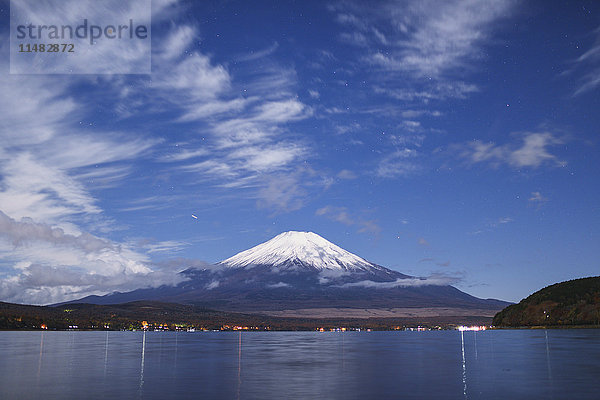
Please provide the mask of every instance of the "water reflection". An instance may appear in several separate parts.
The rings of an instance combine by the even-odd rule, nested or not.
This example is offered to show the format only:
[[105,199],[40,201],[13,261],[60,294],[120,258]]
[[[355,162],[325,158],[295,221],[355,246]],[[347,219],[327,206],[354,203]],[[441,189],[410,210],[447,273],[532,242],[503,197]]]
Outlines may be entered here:
[[550,358],[549,342],[548,337],[548,331],[546,330],[544,331],[545,335],[546,355],[547,372],[548,374],[549,385],[551,393],[551,398],[553,399],[555,398],[554,393],[555,390],[552,376],[552,372]]
[[[295,399],[318,398],[337,399],[358,398],[447,399],[591,399],[598,398],[600,362],[600,330],[556,331],[518,331],[477,332],[460,334],[460,353],[456,352],[457,331],[429,332],[315,333],[241,332],[204,333],[128,332],[0,332],[0,399],[52,399],[78,398],[80,393],[90,393],[89,398],[163,398],[246,399],[280,398]],[[468,379],[466,370],[467,346],[471,342]],[[104,368],[105,379],[100,379]]]
[[107,367],[108,357],[108,349],[109,339],[108,335],[109,333],[108,331],[106,332],[105,347],[104,368],[104,378],[106,378]]
[[176,369],[177,371],[177,366],[178,348],[178,338],[179,332],[176,332],[175,335],[175,348],[174,363],[173,374],[175,374]]
[[474,331],[474,344],[475,358],[477,361],[478,357],[477,342],[477,331]]
[[345,362],[344,345],[344,338],[345,336],[343,332],[339,334],[341,334],[342,342],[342,349],[341,353],[342,361],[342,371],[346,370],[345,369]]
[[552,373],[550,361],[550,356],[549,347],[548,334],[546,329],[545,331],[545,335],[546,353],[546,357],[548,374],[548,378],[551,382],[552,380]]
[[462,375],[463,391],[463,395],[466,400],[467,397],[467,393],[466,372],[466,363],[465,356],[464,337],[464,333],[461,329],[460,334],[461,332],[461,341],[462,363]]
[[237,399],[239,400],[240,398],[241,384],[242,383],[241,376],[241,369],[242,349],[242,332],[239,332],[238,343],[238,374],[237,379],[238,377],[237,394]]
[[140,380],[139,387],[140,395],[141,395],[144,382],[144,369],[145,357],[146,337],[146,331],[143,332],[142,349],[141,359]]
[[41,337],[40,346],[39,357],[37,375],[37,380],[39,384],[42,362],[43,349],[44,341],[44,333],[42,330]]

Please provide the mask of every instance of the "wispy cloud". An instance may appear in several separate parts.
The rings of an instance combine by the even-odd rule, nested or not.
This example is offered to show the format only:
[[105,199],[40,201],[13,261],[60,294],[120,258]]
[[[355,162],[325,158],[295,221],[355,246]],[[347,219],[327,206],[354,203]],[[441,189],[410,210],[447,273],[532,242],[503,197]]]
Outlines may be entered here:
[[331,220],[338,222],[347,226],[354,226],[358,227],[358,233],[368,233],[377,235],[382,231],[376,221],[362,218],[353,215],[344,207],[325,206],[319,209],[314,213],[318,216],[323,216]]
[[[11,3],[11,15],[18,16],[19,20],[38,25],[62,24],[80,24],[84,16],[89,20],[101,26],[113,24],[117,21],[123,22],[123,17],[132,18],[139,24],[149,25],[151,21],[151,12],[155,11],[156,20],[162,19],[161,12],[172,2],[166,1],[138,1],[124,2],[117,0],[108,0],[101,3],[90,1],[64,0],[59,2],[49,1],[39,2],[17,1]],[[22,58],[17,57],[12,60],[11,70],[18,71],[31,71],[23,64],[41,64],[45,69],[37,72],[54,71],[65,74],[92,73],[110,74],[150,72],[150,43],[146,41],[139,41],[135,43],[126,45],[108,40],[99,40],[94,43],[93,51],[78,51],[71,57],[46,57],[42,60],[34,58],[34,63],[27,57]],[[77,47],[83,42],[88,40],[86,35],[85,39],[72,38]],[[152,32],[148,32],[148,40]]]
[[271,284],[266,285],[267,288],[282,288],[289,287],[291,286],[287,283],[283,282],[277,282],[279,283]]
[[475,231],[469,234],[478,235],[491,232],[499,228],[504,225],[510,224],[514,222],[513,218],[509,216],[500,217],[495,219],[488,219],[483,226]]
[[417,152],[415,149],[404,148],[396,151],[386,156],[379,161],[379,164],[376,170],[376,175],[382,178],[395,178],[409,175],[419,171],[419,166],[416,162]]
[[[102,114],[93,114],[105,105],[95,94],[106,95],[114,99],[115,112],[123,118],[150,114],[166,104],[179,108],[178,117],[194,111],[186,105],[206,106],[207,113],[240,108],[246,102],[233,98],[219,98],[231,88],[230,76],[223,66],[213,65],[207,56],[184,57],[182,52],[197,38],[195,28],[184,26],[173,34],[166,47],[157,46],[156,60],[160,61],[155,78],[149,86],[147,77],[107,76],[31,76],[1,74],[0,110],[3,116],[0,128],[0,259],[5,268],[3,280],[0,285],[0,298],[9,301],[43,303],[58,301],[116,290],[129,290],[141,287],[175,283],[182,279],[175,271],[164,271],[150,262],[147,254],[177,251],[183,245],[174,241],[158,242],[142,248],[99,237],[87,232],[106,232],[111,223],[96,195],[103,188],[118,186],[130,173],[134,165],[152,154],[163,140],[146,136],[136,128],[128,128],[126,133],[107,130],[93,123]],[[202,156],[204,148],[193,148],[162,161],[186,163]],[[178,7],[171,1],[154,1],[152,10],[164,12],[157,21],[175,11]],[[164,206],[164,197],[150,202],[135,204],[139,208]],[[64,9],[76,12],[80,11],[75,1],[73,7]],[[2,40],[1,49],[5,53],[7,40]],[[32,19],[37,11],[32,9]]]
[[484,5],[477,1],[461,0],[441,3],[433,1],[410,2],[408,8],[402,9],[394,3],[386,10],[396,27],[396,32],[402,38],[390,57],[380,52],[373,56],[373,62],[389,69],[405,71],[416,76],[437,77],[465,68],[469,68],[468,63],[482,56],[481,47],[489,38],[489,33],[495,23],[509,12],[513,1],[498,1]]
[[483,48],[491,42],[490,38],[499,21],[512,14],[514,1],[509,0],[483,4],[472,0],[457,0],[441,2],[430,1],[387,1],[374,8],[358,2],[341,2],[331,7],[337,14],[337,22],[348,28],[340,40],[366,48],[368,53],[362,60],[388,74],[387,80],[395,83],[378,89],[382,92],[406,101],[440,99],[451,97],[464,97],[478,88],[474,85],[464,81],[464,71],[473,70],[474,62],[482,58],[484,53]]
[[159,158],[159,161],[166,162],[175,162],[186,161],[192,159],[201,157],[205,157],[209,155],[209,151],[207,149],[201,148],[193,150],[187,150],[183,148],[179,149],[180,145],[177,145],[178,149],[177,151],[166,155]]
[[257,193],[258,197],[258,205],[263,208],[271,209],[277,212],[283,211],[287,212],[299,209],[304,206],[304,200],[306,193],[299,179],[299,175],[297,174],[288,174],[274,175],[267,179],[266,185],[262,186]]
[[452,81],[450,82],[426,82],[426,84],[421,83],[422,87],[416,89],[413,87],[383,87],[375,86],[373,90],[377,93],[386,94],[392,98],[406,102],[417,102],[428,103],[434,100],[445,100],[454,98],[461,99],[465,99],[468,95],[479,91],[478,87],[474,84],[467,83],[462,81]]
[[563,139],[549,132],[528,132],[512,136],[517,139],[513,143],[498,144],[491,142],[484,142],[476,140],[465,145],[461,145],[456,149],[461,149],[460,156],[473,164],[486,163],[492,166],[497,167],[501,165],[506,165],[516,168],[521,168],[525,167],[536,168],[546,165],[553,166],[565,166],[567,162],[560,159],[554,154],[552,154],[550,149],[564,143]]
[[139,253],[126,246],[83,232],[75,234],[67,233],[62,229],[28,219],[16,220],[0,212],[0,257],[6,261],[15,260],[11,276],[0,283],[0,298],[9,301],[43,304],[81,297],[91,294],[101,294],[116,290],[132,290],[136,288],[178,283],[185,278],[174,271],[153,267],[145,255]]
[[587,50],[575,61],[575,65],[570,72],[581,71],[582,73],[579,79],[580,84],[574,93],[575,96],[583,94],[597,89],[600,85],[600,27],[594,31],[595,40],[591,47]]
[[[74,86],[87,84],[91,78],[84,76],[50,76],[0,74],[0,111],[3,116],[0,126],[0,210],[15,218],[28,217],[48,223],[72,224],[70,217],[92,215],[101,218],[101,209],[89,189],[90,184],[95,188],[110,186],[129,175],[129,162],[147,153],[159,140],[146,138],[132,130],[125,134],[121,132],[110,132],[96,127],[91,123],[83,123],[89,115],[89,99],[77,97],[72,90]],[[0,51],[6,51],[7,40],[3,40]],[[0,66],[5,70],[6,64],[1,62]]]
[[183,241],[168,240],[166,241],[162,241],[150,243],[146,243],[141,246],[150,254],[157,253],[166,253],[170,254],[179,252],[184,249],[190,245],[190,243]]
[[356,179],[357,177],[355,173],[349,170],[345,169],[343,169],[336,175],[338,179],[349,180]]
[[[183,26],[175,29],[155,54],[160,66],[153,77],[152,102],[161,99],[170,106],[176,116],[175,121],[188,126],[198,125],[198,137],[160,157],[159,161],[177,163],[171,173],[181,173],[190,175],[194,181],[225,189],[236,189],[244,188],[252,190],[249,197],[256,197],[259,206],[279,211],[296,209],[302,206],[302,199],[307,187],[306,179],[298,179],[299,161],[305,159],[311,154],[308,143],[298,138],[290,127],[292,123],[305,119],[312,114],[312,109],[298,100],[293,90],[296,80],[295,73],[267,60],[277,50],[278,44],[240,58],[248,66],[258,62],[267,68],[256,69],[260,73],[248,73],[242,76],[234,76],[228,70],[194,48],[193,43],[199,35],[197,28]],[[170,42],[176,42],[178,51],[174,52]],[[249,95],[240,96],[240,88]]]
[[389,282],[379,282],[368,280],[344,284],[339,286],[344,288],[353,287],[360,287],[382,289],[388,289],[400,287],[410,287],[433,286],[443,286],[452,285],[460,282],[461,279],[454,277],[441,274],[432,274],[431,276],[423,278],[413,278],[399,279]]
[[235,57],[236,61],[241,62],[249,61],[253,61],[264,58],[271,55],[279,48],[279,42],[274,42],[271,46],[257,51],[251,51],[248,53]]
[[533,191],[535,192],[532,192],[528,200],[528,203],[532,206],[536,207],[538,209],[542,207],[549,199],[543,195],[542,194],[542,193],[538,191]]

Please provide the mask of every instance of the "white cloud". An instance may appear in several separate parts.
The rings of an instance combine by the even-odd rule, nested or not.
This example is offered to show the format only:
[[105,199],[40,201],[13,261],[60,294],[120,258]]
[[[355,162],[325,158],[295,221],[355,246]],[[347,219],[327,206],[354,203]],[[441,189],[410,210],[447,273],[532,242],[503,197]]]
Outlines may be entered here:
[[546,133],[530,133],[525,136],[523,146],[510,152],[509,153],[509,163],[515,166],[526,166],[537,167],[544,163],[549,162],[559,165],[564,166],[566,163],[557,159],[554,155],[550,154],[547,147],[563,143],[562,140],[549,133],[545,132]]
[[281,175],[275,175],[268,179],[265,185],[260,188],[258,192],[258,205],[263,208],[273,209],[277,211],[293,211],[301,208],[304,204],[306,192],[298,178],[298,174],[285,174]]
[[567,162],[561,160],[555,155],[550,152],[549,148],[562,144],[564,140],[548,132],[529,132],[519,135],[521,144],[509,143],[500,145],[490,142],[486,143],[476,140],[462,147],[461,156],[473,163],[479,163],[486,162],[494,166],[498,166],[502,164],[506,164],[512,167],[519,168],[528,167],[533,168],[537,168],[543,165],[565,166]]
[[78,214],[97,214],[101,212],[100,208],[96,205],[96,201],[87,191],[82,184],[71,177],[67,173],[36,159],[29,153],[16,154],[12,159],[3,162],[0,168],[2,175],[0,198],[0,210],[16,218],[29,217],[44,221],[55,223],[66,217]]
[[389,135],[389,139],[394,145],[399,146],[404,146],[411,145],[417,147],[421,147],[425,139],[425,135],[421,134],[414,134],[410,135],[404,134],[406,135]]
[[505,224],[510,223],[514,221],[513,218],[509,217],[502,217],[498,219],[498,224]]
[[46,76],[1,74],[0,79],[0,111],[3,117],[0,123],[0,210],[15,218],[28,217],[52,224],[73,225],[69,219],[75,215],[101,215],[101,211],[87,185],[93,183],[93,188],[107,187],[124,178],[129,172],[127,162],[143,155],[159,141],[142,138],[134,133],[106,132],[88,123],[82,124],[88,113],[88,99],[76,97],[71,90],[74,85],[89,83],[92,78],[78,75],[68,76],[54,75]]
[[340,207],[326,206],[316,210],[315,214],[318,216],[323,216],[329,219],[343,224],[347,226],[354,226],[358,227],[358,233],[368,233],[378,235],[381,231],[381,229],[377,223],[373,220],[369,220],[351,215],[346,207]]
[[362,19],[351,13],[346,13],[342,12],[335,17],[338,23],[350,25],[360,29],[360,30],[364,30],[368,29],[367,23]]
[[580,76],[580,85],[574,93],[575,96],[583,94],[596,89],[600,86],[600,27],[595,30],[596,38],[594,44],[583,54],[576,60],[576,64],[573,70],[568,72],[582,71],[585,70]]
[[279,288],[290,287],[290,285],[284,282],[279,282],[274,284],[269,284],[265,287],[270,288]]
[[434,99],[462,98],[477,90],[476,86],[464,81],[465,71],[474,70],[475,62],[484,56],[484,46],[492,43],[491,36],[498,23],[512,13],[514,0],[503,0],[486,3],[471,0],[454,0],[441,2],[433,0],[416,0],[412,1],[390,1],[379,3],[377,8],[358,2],[345,2],[329,8],[337,12],[336,21],[348,29],[340,37],[344,42],[365,48],[366,55],[361,60],[377,70],[377,78],[385,82],[378,91],[400,100],[427,102]]
[[172,60],[177,59],[183,56],[185,52],[193,43],[193,41],[199,39],[199,35],[196,29],[189,25],[179,25],[170,32],[169,36],[161,40],[159,47],[155,52],[159,53],[161,58],[165,60]]
[[[72,41],[77,49],[70,57],[46,57],[42,60],[38,58],[43,56],[35,55],[11,60],[11,71],[16,71],[28,73],[32,70],[31,65],[43,65],[43,69],[32,69],[38,73],[53,72],[73,75],[79,73],[83,74],[96,73],[106,74],[133,73],[148,73],[150,69],[150,47],[151,32],[148,32],[148,40],[124,41],[99,40],[94,43],[92,51],[87,44],[87,37],[83,39],[73,38]],[[35,25],[59,25],[66,24],[74,26],[81,24],[84,18],[99,26],[105,26],[133,19],[136,24],[150,25],[151,19],[151,10],[160,13],[161,8],[165,6],[164,2],[156,2],[151,6],[151,0],[144,0],[125,2],[118,0],[106,0],[101,2],[74,0],[63,0],[59,1],[11,1],[11,13],[21,21],[26,21]]]
[[[96,86],[113,93],[122,87],[123,77],[63,76],[4,75],[0,76],[0,111],[3,116],[0,127],[0,258],[6,278],[0,284],[0,299],[30,303],[44,303],[64,300],[116,290],[130,290],[143,286],[173,283],[181,279],[175,274],[163,272],[151,266],[146,255],[136,252],[126,245],[86,233],[85,225],[96,231],[105,231],[111,224],[92,192],[115,185],[130,173],[130,163],[147,155],[160,140],[145,138],[130,129],[127,133],[105,131],[94,126],[89,105],[93,101],[95,111],[97,99],[80,95],[74,87]],[[78,9],[74,3],[69,12]],[[160,9],[161,5],[157,3],[155,9]]]
[[359,32],[355,32],[347,33],[348,32],[340,34],[340,39],[344,42],[352,44],[359,46],[364,46],[364,47],[368,46],[369,42],[369,41],[365,35]]
[[288,165],[294,160],[303,155],[305,150],[301,147],[294,144],[278,143],[279,144],[262,147],[257,146],[246,148],[240,148],[230,154],[228,158],[236,160],[242,160],[245,169],[257,171],[272,171]]
[[[45,79],[33,75],[25,77],[3,73],[0,77],[0,108],[3,112],[0,121],[0,131],[4,145],[9,144],[13,146],[40,144],[50,139],[66,127],[65,120],[66,115],[75,119],[82,114],[77,108],[75,101],[70,97],[64,95],[67,82],[62,77],[54,79]],[[8,49],[0,49],[2,52]]]
[[382,178],[395,178],[412,174],[419,170],[419,166],[415,163],[414,159],[417,155],[417,151],[413,149],[404,148],[386,156],[380,161],[376,171],[376,175]]
[[310,115],[310,110],[303,104],[295,99],[287,99],[280,101],[273,101],[262,104],[258,107],[258,114],[252,118],[253,121],[257,121],[263,123],[282,123],[302,119]]
[[0,212],[0,256],[4,261],[15,260],[13,271],[8,278],[0,282],[0,298],[6,301],[44,304],[78,298],[92,294],[103,294],[116,290],[131,290],[141,287],[158,286],[164,284],[175,284],[185,279],[175,271],[164,270],[152,266],[145,255],[135,252],[127,246],[94,236],[85,232],[74,234],[66,233],[63,229],[34,221],[27,218],[18,221]]
[[217,280],[213,280],[207,284],[205,288],[208,290],[214,289],[220,286],[220,281]]
[[[149,97],[143,100],[154,105],[163,101],[174,109],[175,121],[182,123],[198,123],[201,127],[198,131],[203,140],[190,140],[185,146],[185,150],[173,152],[160,158],[164,162],[178,162],[177,167],[171,173],[181,172],[195,175],[192,179],[197,182],[213,182],[216,186],[226,189],[252,188],[260,206],[287,209],[295,209],[303,203],[294,197],[303,195],[304,190],[295,186],[307,186],[293,176],[298,169],[298,162],[310,154],[307,143],[298,139],[289,128],[289,124],[306,118],[312,114],[312,109],[299,101],[291,89],[296,81],[295,71],[277,66],[267,59],[278,48],[277,44],[246,57],[242,57],[244,63],[250,64],[260,62],[261,68],[245,75],[243,81],[232,75],[224,66],[213,62],[210,57],[193,49],[192,43],[199,35],[194,27],[177,27],[155,53],[157,62]],[[169,42],[183,40],[175,52]],[[281,180],[282,184],[279,188],[272,183],[276,179]]]
[[[56,223],[62,218],[80,214],[100,214],[101,210],[96,203],[96,199],[90,194],[86,183],[91,184],[96,189],[108,186],[126,177],[129,172],[127,164],[115,165],[114,162],[125,162],[139,157],[153,147],[158,140],[124,139],[119,135],[107,133],[99,137],[86,134],[78,136],[55,132],[42,143],[28,146],[15,145],[10,139],[0,144],[0,209],[11,216],[19,218],[27,216],[44,222]],[[5,131],[1,130],[0,137],[5,137]],[[14,130],[19,131],[21,126],[15,125]]]
[[159,158],[159,161],[166,162],[173,162],[186,161],[190,159],[207,156],[211,153],[208,150],[203,148],[192,150],[179,149],[175,152],[171,153]]
[[[170,65],[166,64],[160,64],[159,71],[153,77],[153,86],[158,89],[177,90],[181,91],[191,97],[191,100],[202,101],[215,97],[229,87],[230,83],[230,76],[223,66],[213,66],[208,56],[197,53],[196,52],[176,63]],[[189,102],[190,98],[178,100]]]
[[240,99],[236,99],[221,101],[223,100],[214,100],[210,102],[189,105],[186,112],[177,121],[184,122],[196,121],[222,114],[230,112],[238,112],[244,109],[248,103],[251,103],[255,99]]
[[131,133],[126,134],[120,133],[102,132],[101,135],[80,134],[76,135],[62,134],[60,140],[44,143],[45,150],[43,158],[49,165],[55,165],[64,170],[91,166],[138,158],[162,141],[155,139],[131,138]]
[[[189,243],[184,241],[166,240],[167,241],[162,241],[150,243],[146,243],[141,246],[150,254],[157,253],[174,253],[178,252],[182,250],[190,245]],[[193,218],[197,219],[197,217],[192,214]]]
[[360,130],[361,128],[360,124],[353,122],[353,123],[346,125],[339,125],[335,126],[335,132],[338,134],[345,134],[349,132],[354,132]]
[[412,2],[406,10],[400,9],[394,5],[387,10],[395,22],[402,22],[404,36],[390,61],[394,63],[393,67],[418,76],[432,76],[436,77],[457,69],[468,67],[468,62],[481,57],[480,47],[484,41],[488,39],[489,33],[494,23],[507,14],[510,10],[513,1],[499,1],[483,4],[477,1],[469,0],[459,0],[440,3],[436,1],[426,1]]
[[348,180],[356,179],[357,177],[355,173],[349,170],[345,169],[343,169],[336,175],[339,179]]
[[527,200],[530,202],[537,203],[542,203],[547,201],[549,200],[540,193],[542,192],[537,191],[531,193],[531,197]]
[[404,118],[416,118],[422,116],[427,116],[438,117],[442,115],[443,114],[439,111],[435,110],[413,109],[408,109],[403,111],[399,114]]
[[256,61],[254,60],[262,59],[271,55],[276,52],[279,47],[279,43],[275,41],[272,45],[264,49],[256,51],[251,51],[248,53],[234,58],[236,61],[241,62]]
[[385,94],[395,99],[407,102],[419,101],[424,103],[428,103],[433,100],[444,100],[452,98],[464,99],[470,94],[480,91],[476,85],[467,83],[460,81],[449,81],[445,82],[428,82],[418,89],[411,87],[386,87],[374,86],[374,92]]
[[440,274],[434,274],[425,278],[411,278],[399,279],[389,282],[377,282],[368,280],[340,285],[340,287],[346,288],[353,287],[361,287],[381,289],[387,289],[401,287],[410,287],[433,286],[443,286],[452,285],[458,283],[461,279]]

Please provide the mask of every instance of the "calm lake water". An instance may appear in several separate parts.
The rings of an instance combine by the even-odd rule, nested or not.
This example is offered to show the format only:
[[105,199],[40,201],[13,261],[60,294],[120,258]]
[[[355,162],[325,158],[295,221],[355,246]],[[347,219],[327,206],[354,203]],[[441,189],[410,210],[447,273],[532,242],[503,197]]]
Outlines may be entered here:
[[443,331],[437,332],[344,332],[334,333],[302,332],[217,332],[213,333],[129,332],[0,332],[0,399],[104,399],[108,398],[283,399],[571,399],[600,399],[600,330],[513,330],[476,332]]

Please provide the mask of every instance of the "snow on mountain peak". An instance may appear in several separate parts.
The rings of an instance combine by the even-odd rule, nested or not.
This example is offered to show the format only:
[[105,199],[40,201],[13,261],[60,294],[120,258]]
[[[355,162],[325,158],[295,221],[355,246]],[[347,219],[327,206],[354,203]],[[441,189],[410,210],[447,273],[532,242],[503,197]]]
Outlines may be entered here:
[[370,270],[379,268],[375,265],[358,256],[351,253],[328,241],[322,237],[312,232],[289,231],[280,234],[268,241],[241,252],[219,263],[229,267],[242,267],[250,265],[270,265],[277,266],[292,263],[298,263],[321,270]]

